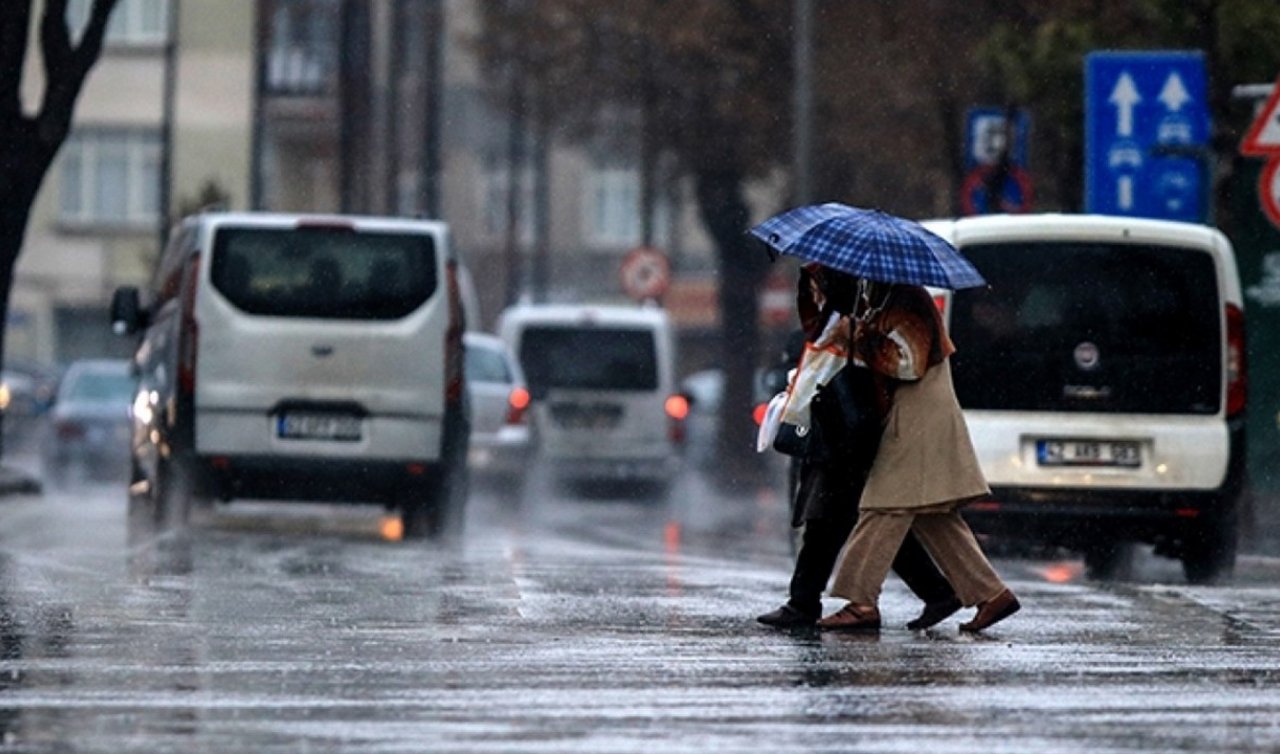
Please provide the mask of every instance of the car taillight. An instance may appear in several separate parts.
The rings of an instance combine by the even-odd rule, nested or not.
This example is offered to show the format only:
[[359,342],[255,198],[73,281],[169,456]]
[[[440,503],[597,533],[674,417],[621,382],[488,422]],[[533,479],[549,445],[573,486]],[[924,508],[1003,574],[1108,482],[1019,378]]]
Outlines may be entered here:
[[684,395],[669,395],[664,404],[664,409],[668,416],[674,419],[681,420],[687,418],[689,411],[689,401]]
[[178,370],[178,383],[181,390],[187,395],[194,394],[199,332],[198,323],[195,316],[195,302],[200,262],[200,255],[192,255],[188,262],[186,286],[182,293],[183,298],[180,319],[181,333],[179,339]]
[[1242,413],[1247,404],[1247,358],[1245,332],[1245,319],[1243,309],[1229,303],[1226,307],[1227,343],[1226,364],[1227,378],[1226,401],[1226,415],[1232,417]]
[[510,392],[508,398],[508,410],[506,418],[506,424],[515,425],[523,423],[527,409],[530,404],[531,398],[529,391],[522,387],[515,387]]
[[689,416],[690,406],[688,398],[679,394],[673,394],[664,401],[664,411],[669,418],[668,435],[671,442],[678,444],[685,441],[685,427],[684,420]]
[[456,403],[462,399],[464,387],[463,344],[463,333],[465,326],[465,312],[463,311],[457,272],[457,262],[450,259],[446,266],[447,274],[447,289],[449,318],[446,332],[444,360],[445,372],[445,399],[447,403]]
[[753,420],[757,426],[760,426],[764,421],[768,407],[768,403],[757,403],[753,409],[752,414]]

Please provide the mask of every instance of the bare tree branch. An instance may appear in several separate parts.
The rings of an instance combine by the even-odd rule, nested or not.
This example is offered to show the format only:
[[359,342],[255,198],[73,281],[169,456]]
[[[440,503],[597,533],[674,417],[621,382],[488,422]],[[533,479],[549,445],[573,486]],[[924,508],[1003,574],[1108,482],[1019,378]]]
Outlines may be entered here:
[[0,124],[18,120],[21,116],[20,90],[29,35],[31,6],[28,2],[10,2],[0,3]]
[[89,71],[101,52],[108,19],[118,0],[94,0],[85,30],[78,46],[72,49],[66,17],[67,0],[46,0],[41,22],[41,37],[46,76],[45,96],[37,118],[39,139],[56,150],[69,132],[74,106]]
[[[54,82],[65,76],[65,71],[70,62],[72,49],[66,15],[67,0],[48,0],[45,5],[40,22],[40,41],[46,81],[51,89]],[[30,0],[24,0],[22,4],[27,5]]]
[[[94,0],[85,32],[75,52],[75,56],[81,67],[81,79],[100,55],[107,25],[111,14],[119,0]],[[66,0],[49,0],[55,3],[65,5]]]

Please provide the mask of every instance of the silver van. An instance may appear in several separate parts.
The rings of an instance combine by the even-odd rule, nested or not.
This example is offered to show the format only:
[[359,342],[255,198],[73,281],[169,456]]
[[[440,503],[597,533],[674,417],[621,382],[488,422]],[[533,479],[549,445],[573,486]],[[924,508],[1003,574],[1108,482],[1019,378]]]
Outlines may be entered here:
[[1243,300],[1232,246],[1221,232],[1205,226],[1168,221],[1081,215],[988,215],[925,224],[955,244],[986,278],[990,287],[957,292],[949,300],[949,327],[958,350],[951,360],[955,389],[994,497],[967,510],[976,531],[1035,539],[1080,551],[1094,577],[1123,575],[1134,542],[1154,543],[1157,553],[1180,558],[1189,581],[1206,582],[1230,575],[1235,561],[1245,467],[1246,370]]
[[664,309],[647,306],[528,304],[511,307],[502,313],[497,332],[518,357],[527,380],[540,433],[541,458],[556,478],[571,481],[619,481],[640,483],[658,492],[666,489],[678,471],[688,405],[675,386],[676,356],[672,326]]
[[463,377],[463,309],[448,227],[442,223],[371,217],[294,215],[270,213],[209,213],[188,218],[175,228],[146,292],[128,286],[117,291],[111,313],[118,332],[139,335],[135,363],[140,385],[134,403],[133,492],[157,503],[157,509],[183,512],[188,499],[272,498],[374,503],[401,512],[405,536],[431,535],[457,527],[465,500],[468,417]]

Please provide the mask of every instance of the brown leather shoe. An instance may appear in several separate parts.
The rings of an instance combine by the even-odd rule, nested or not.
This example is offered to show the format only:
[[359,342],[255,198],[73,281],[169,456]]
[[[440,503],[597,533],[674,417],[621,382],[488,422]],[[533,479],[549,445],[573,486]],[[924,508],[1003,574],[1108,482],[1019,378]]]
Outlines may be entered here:
[[1016,613],[1020,608],[1020,603],[1009,589],[1006,589],[994,597],[978,605],[978,610],[973,620],[960,625],[960,630],[966,632],[975,632],[980,631]]
[[838,611],[817,621],[816,626],[823,630],[837,630],[841,631],[860,630],[878,630],[881,626],[881,619],[877,607],[859,605],[848,603]]

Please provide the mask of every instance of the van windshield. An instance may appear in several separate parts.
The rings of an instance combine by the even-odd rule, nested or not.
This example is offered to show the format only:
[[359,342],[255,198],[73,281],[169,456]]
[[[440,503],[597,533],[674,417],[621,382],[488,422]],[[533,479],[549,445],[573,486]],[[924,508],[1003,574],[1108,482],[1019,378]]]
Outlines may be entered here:
[[1210,414],[1218,410],[1222,382],[1221,312],[1213,258],[1198,249],[1102,243],[1042,242],[969,245],[962,250],[987,279],[990,287],[957,292],[952,303],[951,334],[958,350],[951,360],[956,394],[964,408],[985,409]]
[[247,313],[267,316],[383,320],[403,317],[420,307],[434,292],[437,286],[434,243],[429,235],[379,232],[360,232],[339,228],[275,229],[247,228],[221,228],[216,232],[211,270],[212,284],[232,305]]
[[526,374],[526,380],[535,394],[541,394],[551,388],[633,391],[651,391],[659,388],[654,335],[649,329],[594,327],[590,329],[536,326],[525,330],[520,341],[520,362]]

